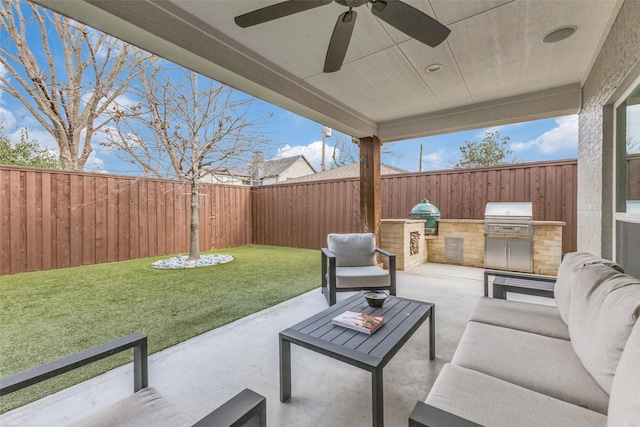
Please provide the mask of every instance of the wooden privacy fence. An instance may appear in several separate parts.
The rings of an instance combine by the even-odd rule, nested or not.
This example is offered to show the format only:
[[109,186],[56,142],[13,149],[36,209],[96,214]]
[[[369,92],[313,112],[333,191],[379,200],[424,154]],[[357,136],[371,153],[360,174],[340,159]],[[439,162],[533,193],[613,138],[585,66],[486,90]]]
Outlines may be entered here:
[[[189,187],[174,181],[107,175],[0,166],[0,275],[116,261],[153,256],[188,252],[190,205]],[[226,185],[201,185],[200,246],[203,250],[236,246],[250,243],[316,249],[325,246],[327,233],[360,231],[359,180],[355,178],[336,181],[323,181],[251,187]],[[408,211],[426,197],[441,210],[442,219],[483,219],[485,203],[492,201],[533,201],[533,220],[559,220],[567,223],[563,233],[563,251],[576,251],[576,160],[568,160],[470,169],[402,174],[382,177],[382,219],[408,218]]]
[[[443,219],[483,219],[486,202],[515,201],[533,201],[533,219],[543,221],[563,221],[567,223],[563,232],[563,252],[576,251],[577,160],[564,161],[531,163],[480,168],[401,174],[382,177],[382,189],[381,204],[383,219],[407,218],[411,208],[426,197],[439,208]],[[359,211],[359,181],[355,178],[346,180],[253,187],[253,242],[258,244],[291,246],[316,249],[326,245],[326,235],[331,232],[352,232],[360,230]]]
[[[190,217],[190,187],[172,181],[108,175],[1,166],[0,174],[0,274],[7,274],[117,261],[150,256],[188,252]],[[246,187],[202,184],[200,188],[200,248],[228,247],[251,243],[250,189]]]

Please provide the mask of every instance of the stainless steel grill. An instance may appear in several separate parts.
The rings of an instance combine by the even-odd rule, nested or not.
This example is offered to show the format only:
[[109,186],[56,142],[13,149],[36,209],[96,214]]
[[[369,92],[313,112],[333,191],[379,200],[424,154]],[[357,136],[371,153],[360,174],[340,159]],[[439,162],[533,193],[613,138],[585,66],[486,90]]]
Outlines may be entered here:
[[493,202],[487,204],[485,210],[485,267],[492,268],[531,272],[533,265],[533,239],[532,202]]
[[532,202],[491,202],[486,204],[485,213],[485,234],[533,235],[532,216]]

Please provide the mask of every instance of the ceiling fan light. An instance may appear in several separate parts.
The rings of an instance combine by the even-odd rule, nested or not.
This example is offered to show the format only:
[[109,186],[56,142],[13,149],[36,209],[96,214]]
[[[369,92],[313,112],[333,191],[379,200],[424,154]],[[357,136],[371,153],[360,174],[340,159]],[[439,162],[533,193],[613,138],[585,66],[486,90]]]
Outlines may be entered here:
[[573,35],[577,30],[577,26],[566,26],[555,29],[548,33],[543,37],[543,43],[555,43],[563,40]]
[[436,73],[443,69],[443,65],[441,64],[432,64],[428,66],[427,66],[425,70],[428,73]]

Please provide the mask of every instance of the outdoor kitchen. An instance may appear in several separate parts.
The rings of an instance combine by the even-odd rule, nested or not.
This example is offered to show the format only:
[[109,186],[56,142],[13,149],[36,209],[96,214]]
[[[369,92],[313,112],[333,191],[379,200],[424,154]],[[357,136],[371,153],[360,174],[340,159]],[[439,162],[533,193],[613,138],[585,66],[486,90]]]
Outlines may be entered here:
[[[433,218],[415,219],[413,215],[408,219],[382,219],[381,242],[382,247],[397,254],[397,269],[404,270],[425,262],[455,264],[483,268],[556,275],[562,256],[562,230],[566,223],[559,221],[537,221],[533,219],[533,207],[531,202],[487,203],[485,210],[485,219],[442,219],[438,210],[435,231]],[[424,210],[435,217],[435,211],[429,207],[416,205],[411,212]],[[415,238],[417,232],[419,236],[421,244],[416,253]]]

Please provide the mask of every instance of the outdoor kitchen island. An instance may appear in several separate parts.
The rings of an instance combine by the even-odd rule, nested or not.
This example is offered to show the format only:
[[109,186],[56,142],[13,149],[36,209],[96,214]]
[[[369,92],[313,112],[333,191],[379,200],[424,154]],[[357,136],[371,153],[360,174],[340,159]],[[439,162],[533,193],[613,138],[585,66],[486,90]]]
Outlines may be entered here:
[[[439,219],[438,235],[424,235],[424,221],[409,219],[383,219],[381,231],[381,247],[397,255],[397,269],[403,271],[425,262],[452,264],[485,268],[485,245],[486,237],[492,238],[497,236],[485,233],[485,220],[477,219]],[[559,221],[535,221],[531,221],[532,236],[511,236],[512,239],[532,240],[532,259],[531,272],[538,274],[556,275],[562,258],[562,235],[565,222]],[[416,249],[416,239],[419,243]]]
[[[485,244],[486,238],[497,237],[492,234],[485,233],[485,220],[453,219],[440,219],[438,236],[425,236],[426,241],[428,262],[457,264],[481,268],[485,268]],[[565,225],[563,221],[532,221],[532,236],[526,237],[511,236],[508,238],[521,240],[532,239],[532,267],[530,272],[537,274],[556,275],[562,259],[562,230]],[[450,259],[452,241],[460,247],[461,252],[459,260]],[[490,268],[498,268],[494,266]]]

